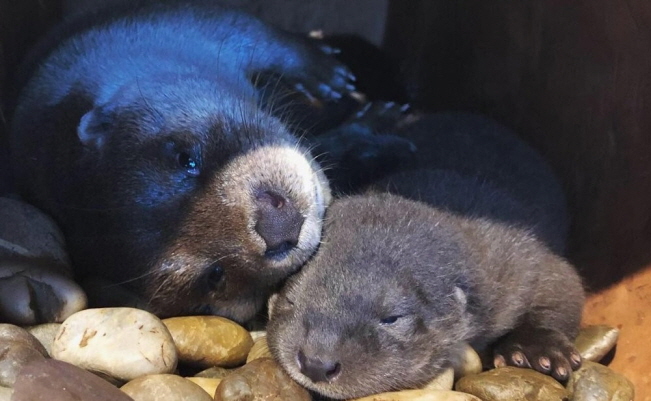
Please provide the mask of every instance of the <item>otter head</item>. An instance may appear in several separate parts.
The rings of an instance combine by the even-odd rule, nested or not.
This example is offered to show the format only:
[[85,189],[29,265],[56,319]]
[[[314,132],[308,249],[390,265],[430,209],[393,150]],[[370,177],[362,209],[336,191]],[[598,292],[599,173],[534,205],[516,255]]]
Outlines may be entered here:
[[460,272],[458,250],[452,241],[436,228],[429,209],[423,205],[390,196],[359,198],[335,201],[328,212],[322,244],[315,256],[297,274],[292,277],[270,304],[271,314],[268,330],[268,340],[272,353],[289,374],[302,385],[325,396],[337,399],[355,398],[381,392],[416,387],[424,384],[450,365],[459,351],[460,343],[466,338],[469,326],[465,285],[455,269]]
[[72,250],[79,263],[95,274],[99,272],[115,281],[134,285],[150,309],[161,316],[204,313],[222,315],[241,322],[251,319],[263,305],[269,292],[308,259],[320,242],[321,220],[330,196],[327,181],[308,153],[277,119],[260,110],[253,97],[236,96],[237,90],[198,79],[173,76],[138,82],[120,88],[83,116],[78,128],[78,136],[83,147],[79,161],[80,179],[74,183],[76,195],[74,213],[78,213],[76,229],[69,230]]

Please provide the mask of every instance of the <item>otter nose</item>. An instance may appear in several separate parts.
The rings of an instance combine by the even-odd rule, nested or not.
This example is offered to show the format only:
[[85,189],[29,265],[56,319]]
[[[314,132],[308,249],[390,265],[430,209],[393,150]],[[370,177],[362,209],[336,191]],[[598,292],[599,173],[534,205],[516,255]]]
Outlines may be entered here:
[[301,349],[298,354],[298,360],[300,371],[314,382],[332,382],[338,377],[341,370],[341,363],[334,361],[323,361],[319,359],[307,357]]
[[273,191],[266,190],[260,192],[256,195],[257,213],[258,219],[255,228],[266,244],[266,250],[265,255],[268,257],[276,257],[290,250],[297,245],[304,218],[291,200]]

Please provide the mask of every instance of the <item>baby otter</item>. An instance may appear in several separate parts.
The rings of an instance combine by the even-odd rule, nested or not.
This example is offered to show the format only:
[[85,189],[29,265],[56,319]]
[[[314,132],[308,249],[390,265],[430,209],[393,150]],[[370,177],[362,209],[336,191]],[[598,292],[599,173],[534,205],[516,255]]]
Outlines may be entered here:
[[478,348],[494,342],[495,364],[530,367],[561,380],[567,379],[570,372],[580,366],[581,360],[572,342],[578,330],[583,300],[581,281],[571,266],[526,231],[486,219],[457,215],[391,194],[377,194],[337,199],[328,209],[321,248],[301,271],[289,279],[273,304],[267,338],[273,355],[297,382],[325,396],[338,399],[358,397],[380,392],[421,386],[451,365],[460,354],[460,346],[467,341]]
[[131,286],[144,297],[148,308],[162,316],[203,313],[219,314],[241,322],[251,319],[263,305],[270,290],[307,260],[319,243],[323,214],[330,198],[327,180],[309,153],[270,111],[260,106],[252,80],[258,72],[271,71],[304,93],[334,99],[352,88],[350,72],[323,51],[240,12],[218,6],[212,1],[148,1],[137,0],[77,16],[64,23],[39,45],[24,67],[23,87],[15,107],[11,131],[12,162],[18,186],[25,198],[52,215],[63,228],[78,276],[100,276]]

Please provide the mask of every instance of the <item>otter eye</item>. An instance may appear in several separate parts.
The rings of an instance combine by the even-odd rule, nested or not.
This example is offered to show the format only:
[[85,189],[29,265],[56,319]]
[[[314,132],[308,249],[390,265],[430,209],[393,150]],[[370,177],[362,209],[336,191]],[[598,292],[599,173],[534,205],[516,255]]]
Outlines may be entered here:
[[179,152],[177,156],[178,163],[180,167],[181,167],[186,171],[188,175],[193,176],[199,176],[200,172],[198,159],[192,156],[186,152]]
[[403,316],[397,315],[394,315],[381,319],[380,322],[382,325],[390,325],[395,323]]
[[224,269],[218,264],[216,263],[210,266],[207,278],[209,285],[214,289],[220,284],[223,278],[224,274]]

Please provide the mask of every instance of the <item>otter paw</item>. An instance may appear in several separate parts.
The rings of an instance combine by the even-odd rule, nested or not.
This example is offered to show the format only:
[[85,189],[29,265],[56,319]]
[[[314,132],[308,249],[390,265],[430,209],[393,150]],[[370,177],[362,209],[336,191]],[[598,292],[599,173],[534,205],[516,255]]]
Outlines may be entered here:
[[551,376],[560,381],[565,381],[569,378],[572,371],[578,369],[581,365],[581,356],[567,336],[554,330],[537,328],[539,329],[516,330],[502,338],[495,346],[493,351],[495,367],[512,366],[526,368],[531,368],[537,371]]
[[349,93],[355,90],[354,82],[356,78],[349,68],[335,58],[334,55],[340,52],[339,50],[324,43],[308,39],[304,49],[299,53],[302,54],[303,61],[300,68],[294,71],[285,71],[285,77],[294,81],[293,86],[295,90],[303,94],[313,102],[318,98],[325,100],[337,100],[342,98],[344,94]]

